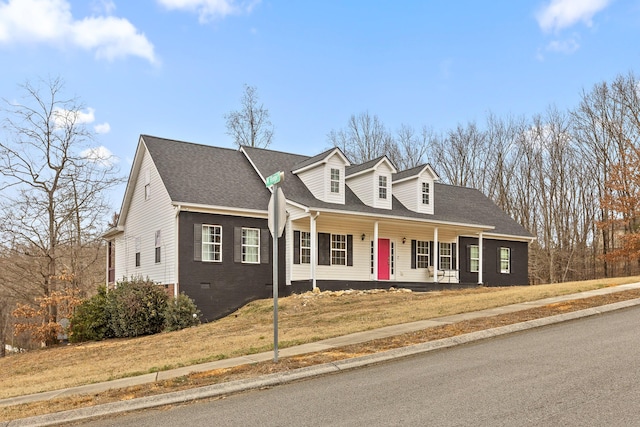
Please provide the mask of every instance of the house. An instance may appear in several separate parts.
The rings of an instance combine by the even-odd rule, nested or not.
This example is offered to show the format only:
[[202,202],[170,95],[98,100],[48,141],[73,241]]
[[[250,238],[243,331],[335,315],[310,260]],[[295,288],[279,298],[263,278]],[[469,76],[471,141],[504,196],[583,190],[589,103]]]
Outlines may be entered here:
[[286,198],[286,228],[279,242],[279,291],[281,295],[305,291],[318,287],[324,290],[406,287],[426,290],[482,284],[492,286],[528,284],[528,243],[532,241],[532,235],[475,189],[441,184],[435,170],[428,164],[400,172],[386,156],[361,164],[352,164],[339,148],[330,149],[313,157],[256,148],[227,149],[142,135],[139,140],[117,225],[105,234],[109,247],[107,261],[107,282],[112,285],[116,279],[134,276],[148,277],[174,294],[184,292],[196,301],[205,321],[223,317],[251,300],[272,296],[272,247],[267,208],[272,191],[265,186],[265,178],[278,171],[285,172],[281,187]]

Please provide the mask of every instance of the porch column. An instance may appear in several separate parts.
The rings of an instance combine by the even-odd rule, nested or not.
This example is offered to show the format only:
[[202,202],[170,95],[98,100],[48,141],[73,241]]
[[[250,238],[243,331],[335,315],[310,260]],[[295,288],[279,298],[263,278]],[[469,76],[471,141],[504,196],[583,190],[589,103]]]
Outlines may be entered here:
[[433,258],[434,256],[433,263],[434,270],[433,279],[433,283],[437,283],[438,281],[439,258],[439,254],[438,231],[438,227],[434,228],[434,251]]
[[483,233],[481,232],[480,231],[478,240],[479,256],[478,277],[478,284],[483,284]]
[[315,215],[310,213],[310,242],[311,248],[310,273],[312,284],[312,289],[315,289],[317,287],[316,278],[317,252],[317,238],[316,223],[316,219],[319,214],[319,211]]
[[373,256],[374,274],[374,280],[378,281],[378,244],[379,224],[377,220],[374,224],[373,244],[374,258]]

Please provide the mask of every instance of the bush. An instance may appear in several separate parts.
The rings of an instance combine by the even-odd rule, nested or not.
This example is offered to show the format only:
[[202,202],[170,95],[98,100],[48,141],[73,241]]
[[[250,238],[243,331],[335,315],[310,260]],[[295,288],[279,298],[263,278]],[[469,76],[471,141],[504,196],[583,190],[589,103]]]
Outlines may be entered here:
[[162,287],[155,284],[150,279],[132,278],[118,282],[116,288],[107,292],[105,287],[99,288],[97,295],[79,305],[71,318],[69,341],[74,342],[79,342],[91,340],[100,340],[108,338],[120,338],[133,337],[158,333],[164,330],[173,331],[200,324],[200,318],[201,314],[193,300],[183,293],[176,298],[169,298]]
[[69,337],[69,342],[80,342],[92,340],[97,341],[116,336],[115,335],[109,324],[108,297],[105,286],[101,286],[95,296],[85,301],[75,309],[75,311],[70,320]]
[[150,279],[133,278],[118,283],[116,288],[108,294],[109,324],[114,333],[115,337],[133,337],[158,333],[163,330],[165,319],[165,313],[168,297],[163,289],[156,285]]
[[182,293],[176,298],[171,298],[168,302],[165,313],[165,331],[173,331],[182,329],[200,324],[200,319],[201,313],[198,309],[194,301],[186,295]]

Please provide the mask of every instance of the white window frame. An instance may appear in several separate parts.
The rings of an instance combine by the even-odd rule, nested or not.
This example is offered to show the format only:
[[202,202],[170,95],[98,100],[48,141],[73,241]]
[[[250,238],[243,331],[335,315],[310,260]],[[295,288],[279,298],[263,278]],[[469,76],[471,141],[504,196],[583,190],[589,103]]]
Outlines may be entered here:
[[428,268],[430,264],[430,256],[431,258],[430,249],[430,241],[416,241],[416,268]]
[[510,274],[510,258],[511,260],[510,252],[510,248],[506,247],[500,247],[499,250],[500,261],[499,259],[500,267],[500,273],[503,274]]
[[311,233],[306,231],[300,231],[300,264],[311,264]]
[[[439,270],[452,270],[453,268],[452,261],[453,263],[452,252],[452,243],[448,242],[439,242],[439,249],[438,253],[439,257]],[[448,263],[448,267],[443,266],[444,262]]]
[[161,247],[162,245],[161,230],[157,230],[155,233],[155,254],[154,252],[155,259],[155,263],[161,263]]
[[134,264],[136,268],[141,267],[141,238],[139,237],[135,237],[135,259]]
[[387,200],[388,186],[387,184],[388,182],[387,176],[381,175],[379,176],[378,177],[378,198],[383,200]]
[[[242,227],[241,246],[241,262],[249,264],[260,264],[260,229],[254,228],[248,228]],[[249,237],[248,233],[255,234],[256,243],[249,243],[248,241]],[[252,248],[251,252],[247,251]],[[253,253],[253,249],[255,249],[255,253]],[[252,259],[248,259],[250,255]],[[255,255],[255,259],[253,258]]]
[[422,204],[425,205],[429,205],[430,201],[430,184],[427,182],[422,182]]
[[331,234],[331,265],[338,265],[347,266],[347,234]]
[[470,272],[476,273],[479,272],[480,261],[479,250],[479,245],[470,245],[469,248],[469,268]]
[[339,194],[340,192],[340,169],[336,168],[331,168],[330,171],[330,192],[333,194]]
[[[222,226],[218,225],[202,224],[201,260],[204,262],[222,262]],[[214,237],[218,237],[217,242]],[[205,230],[209,230],[208,234]]]

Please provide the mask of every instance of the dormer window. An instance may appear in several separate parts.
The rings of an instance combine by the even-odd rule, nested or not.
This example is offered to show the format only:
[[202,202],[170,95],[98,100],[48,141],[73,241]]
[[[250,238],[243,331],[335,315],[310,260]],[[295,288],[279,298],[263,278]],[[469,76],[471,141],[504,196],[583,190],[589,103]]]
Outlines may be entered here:
[[335,168],[331,168],[330,179],[330,189],[331,193],[340,193],[340,170]]
[[430,203],[430,194],[429,183],[423,181],[422,186],[422,204],[427,205]]
[[387,177],[385,176],[379,176],[378,190],[379,192],[378,197],[379,195],[379,199],[387,199]]

